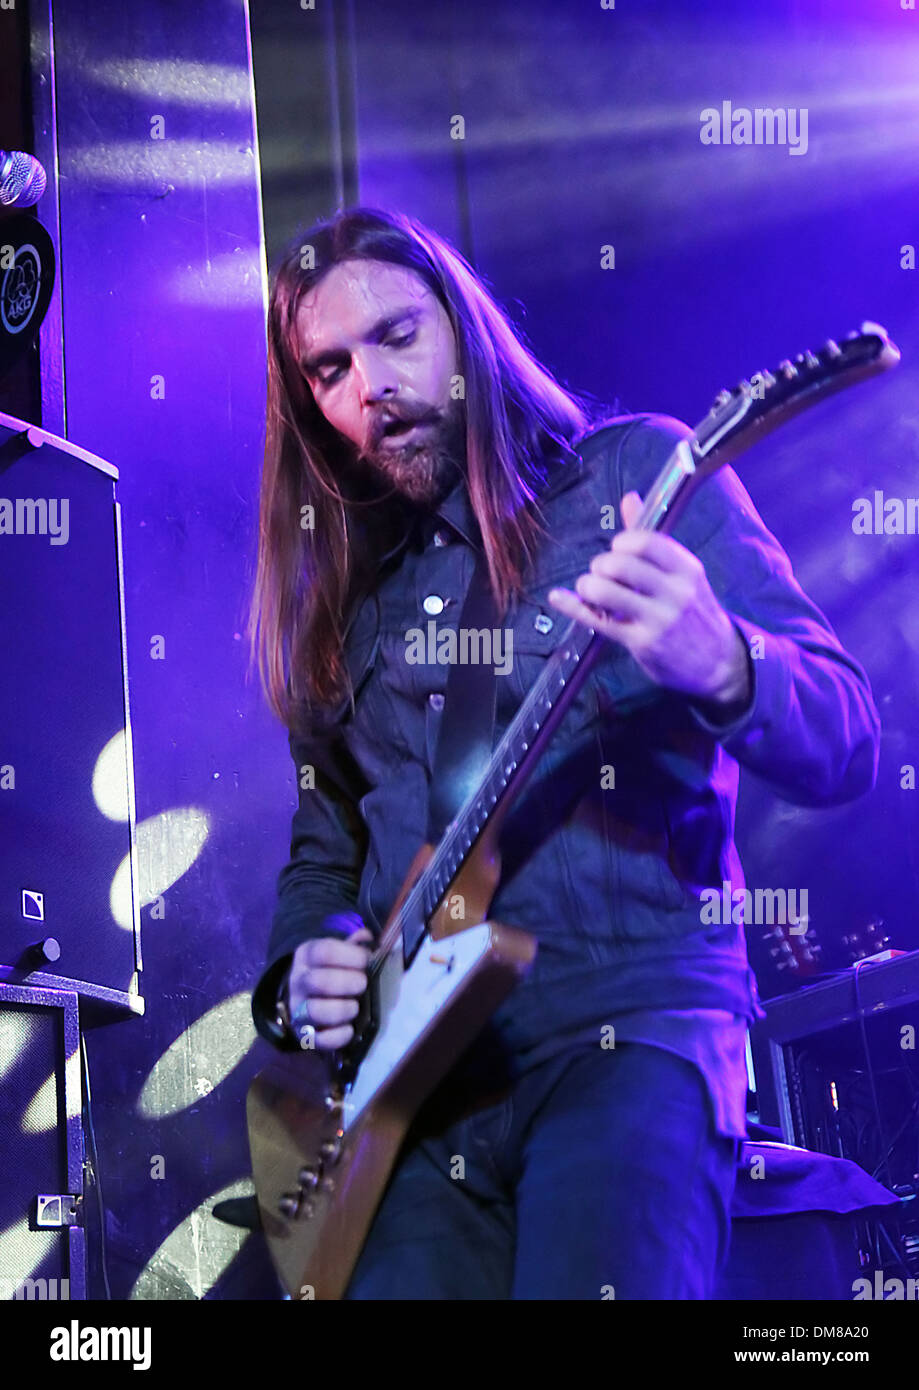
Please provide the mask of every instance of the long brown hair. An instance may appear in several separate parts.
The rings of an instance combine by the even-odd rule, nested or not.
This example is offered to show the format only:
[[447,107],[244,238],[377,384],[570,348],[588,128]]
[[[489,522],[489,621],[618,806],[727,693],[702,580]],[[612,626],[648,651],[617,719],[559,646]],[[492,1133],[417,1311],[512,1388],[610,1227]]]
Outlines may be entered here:
[[357,206],[318,222],[293,240],[273,271],[269,306],[266,443],[260,490],[256,574],[249,615],[250,671],[255,661],[270,708],[289,729],[296,730],[306,708],[330,704],[346,693],[347,675],[342,648],[343,622],[354,576],[353,535],[356,498],[344,481],[342,440],[320,412],[298,360],[295,319],[301,298],[336,264],[353,258],[389,262],[412,270],[439,299],[449,317],[457,342],[458,370],[465,388],[466,478],[470,501],[479,525],[493,593],[502,614],[522,586],[540,530],[536,501],[546,451],[567,446],[587,429],[592,416],[587,398],[567,392],[535,358],[468,262],[443,239],[409,216]]

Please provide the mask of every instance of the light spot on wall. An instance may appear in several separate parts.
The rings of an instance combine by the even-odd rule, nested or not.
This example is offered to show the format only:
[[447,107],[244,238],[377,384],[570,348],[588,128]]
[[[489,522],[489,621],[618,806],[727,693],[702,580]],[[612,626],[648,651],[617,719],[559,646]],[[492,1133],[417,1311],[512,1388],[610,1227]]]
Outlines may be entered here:
[[241,1179],[210,1196],[176,1226],[144,1267],[129,1295],[131,1300],[195,1300],[203,1298],[231,1263],[251,1233],[245,1229],[233,1227],[214,1218],[211,1213],[217,1202],[227,1199],[252,1195],[254,1190],[251,1179]]
[[184,1030],[156,1062],[143,1085],[137,1103],[137,1112],[148,1119],[177,1113],[200,1100],[223,1081],[247,1053],[256,1037],[251,1015],[251,993],[242,992],[222,1001]]
[[[145,906],[161,895],[185,873],[198,857],[208,837],[211,819],[202,808],[190,807],[173,809],[148,818],[138,824],[136,831],[137,857],[140,907]],[[133,930],[131,907],[131,856],[126,855],[115,873],[110,892],[110,909],[117,924],[126,930]]]

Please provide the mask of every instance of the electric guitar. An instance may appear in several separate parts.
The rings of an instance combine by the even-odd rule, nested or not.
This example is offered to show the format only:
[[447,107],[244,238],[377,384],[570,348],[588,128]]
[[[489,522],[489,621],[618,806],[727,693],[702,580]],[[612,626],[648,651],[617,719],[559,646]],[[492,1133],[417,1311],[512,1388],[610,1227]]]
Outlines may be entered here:
[[[482,777],[436,846],[426,843],[418,851],[373,952],[352,1042],[341,1051],[281,1053],[254,1079],[247,1097],[249,1142],[261,1224],[277,1274],[292,1298],[339,1299],[344,1293],[407,1130],[418,1108],[529,968],[537,950],[532,935],[487,919],[500,874],[499,832],[504,817],[604,647],[606,639],[573,619],[500,741]],[[644,501],[638,529],[667,531],[698,484],[791,417],[832,394],[895,366],[901,355],[882,327],[866,322],[859,331],[721,392],[691,438],[678,444]]]

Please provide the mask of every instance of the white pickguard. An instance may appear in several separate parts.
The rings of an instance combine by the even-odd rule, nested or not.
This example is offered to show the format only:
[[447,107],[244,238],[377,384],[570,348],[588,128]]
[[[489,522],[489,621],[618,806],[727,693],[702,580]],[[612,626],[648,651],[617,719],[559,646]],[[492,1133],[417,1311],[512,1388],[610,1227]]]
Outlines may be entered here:
[[401,940],[391,952],[381,972],[379,993],[382,1024],[343,1099],[341,1125],[345,1132],[352,1126],[411,1051],[422,1042],[434,1019],[486,952],[491,935],[491,926],[487,922],[435,942],[426,932],[409,970],[403,971]]

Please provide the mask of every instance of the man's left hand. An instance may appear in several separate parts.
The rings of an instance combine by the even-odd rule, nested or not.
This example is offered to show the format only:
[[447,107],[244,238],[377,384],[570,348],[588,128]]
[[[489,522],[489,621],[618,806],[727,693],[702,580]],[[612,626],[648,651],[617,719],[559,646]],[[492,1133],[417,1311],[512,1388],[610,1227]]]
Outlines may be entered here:
[[721,706],[745,704],[751,695],[746,643],[710,588],[703,564],[692,552],[665,533],[632,529],[643,507],[638,493],[630,492],[621,500],[624,529],[614,536],[609,549],[594,557],[589,571],[576,581],[576,593],[566,589],[551,589],[547,599],[557,610],[627,648],[641,668],[657,683],[682,691],[696,699]]

